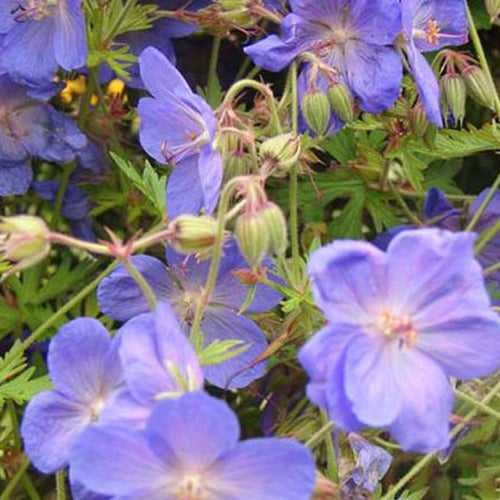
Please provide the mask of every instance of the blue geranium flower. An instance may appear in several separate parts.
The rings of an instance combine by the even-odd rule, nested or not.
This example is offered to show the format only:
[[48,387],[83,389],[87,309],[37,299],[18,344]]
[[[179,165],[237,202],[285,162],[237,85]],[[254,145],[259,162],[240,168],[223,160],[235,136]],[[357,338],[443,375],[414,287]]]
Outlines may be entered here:
[[257,438],[239,442],[240,430],[237,418],[227,404],[202,392],[193,392],[174,399],[162,401],[155,407],[144,431],[139,432],[107,425],[94,426],[86,431],[77,442],[71,458],[71,469],[75,479],[93,491],[123,499],[152,498],[211,498],[241,500],[252,498],[263,500],[308,500],[313,492],[315,479],[315,468],[313,455],[305,446],[287,439],[269,438]]
[[355,430],[365,426],[387,428],[404,449],[425,452],[446,448],[449,443],[449,423],[454,399],[449,377],[466,380],[487,375],[495,371],[500,365],[500,321],[491,308],[480,265],[474,258],[474,234],[449,232],[436,229],[423,229],[399,233],[390,243],[386,254],[365,241],[337,241],[315,252],[309,262],[309,272],[316,301],[330,322],[299,351],[299,360],[311,378],[307,390],[309,398],[316,404],[327,409],[332,420],[345,430]]
[[[402,65],[394,45],[401,28],[401,10],[398,0],[291,0],[290,5],[293,12],[285,17],[282,24],[283,36],[271,35],[261,41],[246,47],[245,51],[259,67],[272,71],[279,71],[288,65],[297,57],[306,51],[311,52],[323,61],[332,71],[327,74],[320,70],[309,84],[310,77],[302,75],[300,80],[306,85],[314,85],[321,90],[333,83],[344,82],[353,96],[359,99],[361,110],[374,113],[380,112],[392,106],[399,95],[402,73]],[[307,72],[310,65],[306,65],[303,71]]]
[[140,142],[145,151],[161,163],[173,163],[175,167],[168,180],[167,191],[167,209],[169,217],[173,218],[183,213],[197,213],[202,207],[210,214],[217,204],[223,173],[222,159],[219,152],[214,149],[214,143],[217,125],[213,110],[202,98],[192,92],[183,77],[167,58],[156,49],[149,47],[141,54],[139,62],[142,80],[152,96],[140,99],[138,109],[140,120]]
[[115,393],[112,399],[103,411],[102,419],[108,423],[143,428],[155,404],[162,399],[177,397],[186,392],[202,390],[204,383],[203,373],[194,349],[189,342],[168,304],[160,302],[155,312],[141,314],[128,321],[118,332],[121,339],[119,354],[122,363],[126,388]]
[[[423,213],[424,222],[452,231],[458,231],[462,228],[460,211],[451,204],[442,191],[436,188],[431,188],[428,192],[424,202]],[[497,191],[483,212],[474,231],[480,233],[492,227],[500,217],[500,191]],[[484,270],[500,261],[500,236],[498,233],[482,250],[476,258]],[[373,240],[373,244],[385,251],[393,237],[405,230],[418,228],[414,226],[403,225],[405,226],[396,226],[379,235]],[[486,282],[494,296],[493,302],[500,305],[500,272],[498,270],[486,277]],[[469,209],[468,220],[472,218],[489,192],[489,187],[480,193]]]
[[49,161],[66,162],[73,160],[77,152],[86,145],[87,141],[85,137],[79,130],[71,118],[56,110],[49,105],[35,100],[28,95],[26,88],[16,83],[8,75],[1,75],[0,83],[0,195],[21,194],[27,191],[32,179],[31,157],[38,157]]
[[85,63],[87,55],[87,48],[85,22],[82,6],[82,0],[3,0],[0,4],[0,35],[4,35],[0,45],[0,68],[6,71],[15,79],[28,83],[51,82],[56,71],[59,66],[66,70],[70,70],[82,67]]
[[122,385],[122,373],[117,351],[119,339],[111,339],[107,331],[96,319],[80,318],[67,323],[51,341],[48,354],[48,371],[55,389],[37,394],[27,405],[21,427],[24,449],[33,465],[39,470],[45,473],[52,473],[67,465],[70,451],[77,436],[93,422],[99,419],[102,410],[111,394]]
[[403,23],[405,38],[405,49],[410,67],[421,99],[428,116],[429,121],[439,127],[443,127],[443,119],[441,114],[439,85],[433,70],[421,52],[437,51],[447,45],[461,45],[466,43],[468,39],[468,27],[465,0],[448,0],[444,2],[440,0],[402,0]]
[[[264,333],[253,321],[238,312],[248,293],[248,287],[243,285],[234,273],[239,270],[248,268],[234,241],[225,250],[214,291],[205,310],[201,326],[204,336],[204,345],[206,346],[216,340],[240,340],[249,346],[247,350],[232,358],[219,364],[204,367],[205,378],[211,383],[222,388],[234,388],[243,387],[264,374],[266,364],[262,362],[252,367],[253,361],[268,347]],[[168,270],[161,261],[149,256],[136,256],[131,258],[132,262],[148,282],[159,300],[169,301],[184,331],[188,333],[208,275],[209,261],[197,262],[193,256],[186,258],[168,248],[167,252]],[[120,321],[126,321],[135,316],[148,311],[149,307],[141,291],[127,272],[125,268],[119,267],[100,283],[98,290],[98,298],[101,309],[106,314]],[[258,284],[255,297],[247,312],[252,313],[260,313],[270,310],[281,300],[281,296],[272,289]]]

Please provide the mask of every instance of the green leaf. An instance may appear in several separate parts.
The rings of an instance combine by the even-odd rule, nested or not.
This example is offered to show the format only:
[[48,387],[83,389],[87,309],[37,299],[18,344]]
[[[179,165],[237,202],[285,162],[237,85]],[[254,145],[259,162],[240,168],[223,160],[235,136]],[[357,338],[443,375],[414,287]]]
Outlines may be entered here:
[[150,163],[146,160],[144,169],[141,177],[131,162],[122,158],[112,151],[110,154],[117,165],[131,181],[134,185],[154,206],[159,214],[163,216],[166,209],[166,185],[167,177],[158,175],[154,170]]
[[[219,364],[240,354],[246,351],[250,346],[249,344],[245,344],[242,340],[215,340],[206,347],[199,355],[200,363],[204,366]],[[236,346],[241,346],[239,345],[244,344],[243,346],[236,348]]]

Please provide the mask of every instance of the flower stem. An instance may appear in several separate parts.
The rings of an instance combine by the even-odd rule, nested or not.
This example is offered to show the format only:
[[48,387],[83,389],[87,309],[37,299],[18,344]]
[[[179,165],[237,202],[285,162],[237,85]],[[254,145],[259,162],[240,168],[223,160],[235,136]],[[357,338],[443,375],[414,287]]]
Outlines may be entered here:
[[459,390],[454,390],[458,398],[474,406],[477,410],[489,415],[493,417],[500,422],[500,413],[487,405],[479,401],[467,394]]
[[[429,453],[420,459],[405,476],[404,476],[391,488],[388,491],[380,500],[393,500],[396,494],[400,491],[429,464],[431,463],[435,456],[435,453]],[[450,438],[455,437],[467,424],[471,419],[475,417],[478,412],[478,408],[476,408],[470,412],[463,418],[461,423],[455,426],[450,433]],[[488,393],[481,401],[482,405],[487,405],[497,394],[500,390],[500,380]]]
[[22,344],[24,351],[32,344],[48,329],[69,311],[90,294],[107,275],[111,273],[118,263],[118,261],[114,261],[94,280],[81,290],[80,292],[67,302],[31,334]]
[[489,267],[484,270],[483,275],[485,277],[487,277],[499,270],[500,270],[500,262],[498,262]]
[[[289,201],[290,207],[290,232],[292,252],[292,259],[296,276],[300,266],[299,241],[298,216],[298,180],[297,163],[291,166],[290,175],[290,189],[289,193],[290,197]],[[290,78],[292,102],[291,115],[292,113],[292,125],[294,134],[298,135],[298,110],[299,106],[298,99],[297,76],[297,63],[293,61],[290,71]]]
[[130,275],[134,280],[140,288],[142,292],[148,303],[149,307],[152,311],[156,310],[157,304],[156,297],[148,282],[137,269],[129,258],[121,260],[122,265],[126,268]]
[[468,231],[473,231],[491,200],[492,200],[498,189],[500,185],[500,174],[499,174],[480,205],[472,218],[467,226],[465,230]]
[[479,256],[484,249],[495,237],[500,231],[500,220],[495,223],[495,224],[484,231],[479,238],[476,244],[475,249],[475,254]]
[[[324,442],[325,442],[327,461],[327,470],[325,475],[329,479],[334,482],[338,482],[338,469],[336,460],[335,451],[332,434],[332,430],[326,434]],[[321,422],[325,425],[330,421],[325,411],[321,410]]]
[[28,468],[30,462],[26,457],[19,468],[11,479],[5,488],[0,496],[0,500],[10,500],[12,497],[11,493],[12,493],[18,484]]
[[500,117],[500,100],[493,77],[487,61],[485,53],[483,48],[481,42],[477,29],[475,25],[473,17],[467,2],[466,1],[467,16],[469,24],[470,30],[471,38],[479,60],[480,64],[488,79],[490,83],[491,88],[495,90],[493,98],[494,98],[495,108],[497,117]]
[[213,40],[210,59],[208,76],[207,85],[207,95],[208,101],[212,106],[217,104],[215,101],[217,94],[218,80],[217,71],[217,67],[219,56],[221,44],[221,37],[216,36]]
[[63,165],[63,169],[62,176],[60,181],[58,190],[56,196],[52,217],[50,223],[50,228],[55,229],[61,214],[62,206],[70,178],[76,167],[76,162],[71,162],[71,163]]
[[66,473],[65,469],[62,469],[56,473],[56,500],[66,500],[66,487],[65,485]]
[[306,446],[311,449],[313,448],[323,440],[325,433],[331,432],[333,428],[334,424],[330,421],[325,424],[305,442],[305,446]]
[[202,296],[198,302],[190,332],[189,339],[197,351],[201,349],[203,342],[203,335],[200,328],[204,310],[209,301],[215,286],[223,251],[223,246],[225,222],[230,200],[237,185],[241,182],[241,178],[236,177],[232,179],[227,183],[222,192],[217,215],[217,225],[216,234],[208,277],[204,289]]

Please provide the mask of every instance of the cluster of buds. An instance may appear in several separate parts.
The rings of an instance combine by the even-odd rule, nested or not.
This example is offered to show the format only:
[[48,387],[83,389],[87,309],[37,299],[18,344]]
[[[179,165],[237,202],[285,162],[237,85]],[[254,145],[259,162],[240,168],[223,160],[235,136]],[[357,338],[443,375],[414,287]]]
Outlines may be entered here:
[[442,51],[436,58],[435,65],[445,70],[444,75],[440,78],[441,105],[444,118],[447,121],[450,117],[455,123],[462,124],[466,113],[466,99],[467,95],[480,105],[490,109],[494,110],[494,102],[495,88],[490,78],[479,65],[476,60],[469,55],[447,49]]
[[190,254],[194,253],[203,256],[207,254],[212,250],[216,240],[217,230],[217,223],[214,218],[207,216],[182,215],[171,221],[169,227],[170,235],[167,242],[178,252],[184,254]]
[[[330,68],[324,68],[313,62],[308,78],[307,90],[302,99],[301,105],[302,113],[307,124],[317,135],[325,135],[330,121],[331,113],[335,113],[341,120],[347,123],[353,121],[355,117],[354,100],[351,93],[345,84],[339,78],[335,71]],[[316,83],[316,79],[320,70],[329,83],[326,94],[317,87]]]
[[257,269],[267,255],[274,255],[279,256],[283,255],[287,247],[287,227],[285,218],[280,208],[268,199],[261,182],[257,178],[248,177],[246,182],[241,186],[240,193],[246,203],[243,210],[238,216],[235,223],[234,234],[242,254],[253,269]]
[[2,280],[16,272],[34,265],[43,260],[48,254],[51,248],[50,239],[50,230],[44,221],[37,217],[25,215],[0,218],[0,256],[2,260],[6,260],[14,264],[8,271],[3,274]]

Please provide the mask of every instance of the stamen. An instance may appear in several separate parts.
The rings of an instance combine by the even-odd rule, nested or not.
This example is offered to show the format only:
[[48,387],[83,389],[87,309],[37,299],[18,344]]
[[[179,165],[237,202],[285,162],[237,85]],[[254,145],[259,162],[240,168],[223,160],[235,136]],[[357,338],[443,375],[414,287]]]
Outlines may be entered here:
[[11,10],[14,21],[19,23],[33,21],[39,21],[50,16],[54,15],[57,6],[58,0],[26,0]]
[[425,31],[426,31],[428,43],[432,45],[438,45],[441,30],[438,25],[436,20],[432,19],[430,19],[427,23]]
[[417,339],[417,333],[409,317],[407,316],[398,317],[387,311],[383,311],[380,315],[378,325],[384,337],[390,340],[397,340],[400,348],[404,346],[411,347],[414,345]]
[[178,500],[204,500],[209,498],[209,493],[202,483],[202,479],[199,474],[186,474],[183,478],[178,487],[175,494],[175,498]]

